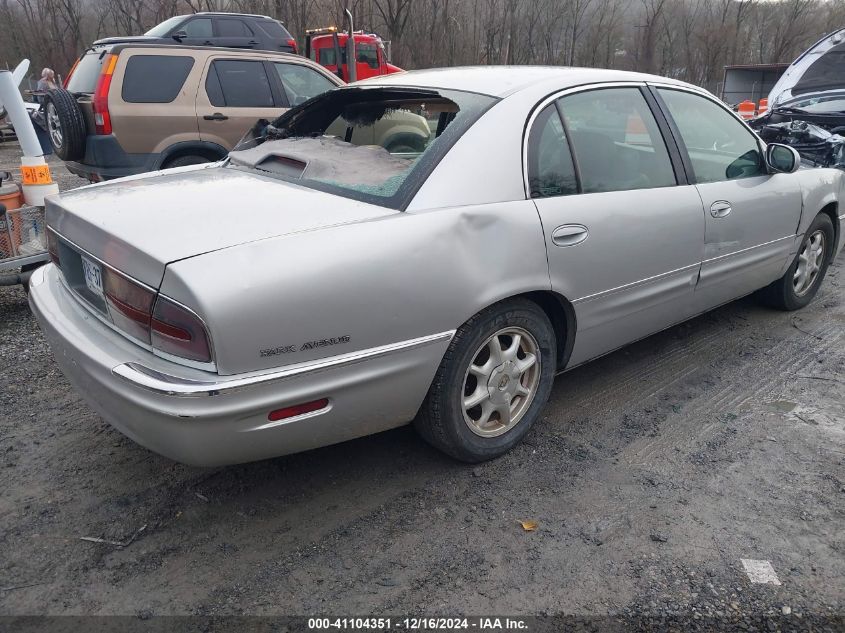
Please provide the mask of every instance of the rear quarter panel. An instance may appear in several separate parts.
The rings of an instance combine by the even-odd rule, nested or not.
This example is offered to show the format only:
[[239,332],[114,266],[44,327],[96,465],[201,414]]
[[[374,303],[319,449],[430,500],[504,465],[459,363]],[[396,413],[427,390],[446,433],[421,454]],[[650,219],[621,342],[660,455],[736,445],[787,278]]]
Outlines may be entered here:
[[[795,175],[799,180],[802,193],[802,212],[797,231],[797,238],[793,250],[793,256],[797,253],[801,240],[818,213],[824,208],[832,204],[836,205],[836,217],[841,216],[845,211],[841,202],[845,193],[845,172],[839,169],[831,168],[811,168],[798,170]],[[837,253],[843,246],[842,232],[842,220],[840,217],[837,228]]]
[[[173,144],[186,141],[197,141],[199,137],[195,100],[199,78],[203,70],[205,54],[189,49],[164,51],[153,48],[123,49],[119,55],[109,93],[109,111],[112,121],[113,133],[126,153],[160,153]],[[195,59],[193,65],[183,85],[175,99],[168,103],[131,103],[124,101],[122,94],[127,65],[131,57],[138,55],[163,55],[170,57],[187,57]]]
[[[352,352],[456,329],[472,315],[498,300],[524,292],[549,288],[544,240],[537,213],[530,201],[521,201],[395,214],[376,219],[263,240],[179,261],[167,266],[161,291],[195,309],[208,323],[220,374],[243,373]],[[302,350],[305,343],[334,339],[342,342]],[[262,350],[288,350],[264,356]]]

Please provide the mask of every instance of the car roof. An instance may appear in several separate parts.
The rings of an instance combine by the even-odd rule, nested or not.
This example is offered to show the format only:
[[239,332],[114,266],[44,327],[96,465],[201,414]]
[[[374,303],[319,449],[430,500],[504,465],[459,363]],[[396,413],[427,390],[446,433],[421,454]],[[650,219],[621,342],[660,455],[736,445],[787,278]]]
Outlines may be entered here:
[[363,85],[374,85],[420,87],[460,90],[498,97],[504,97],[541,83],[550,83],[552,90],[593,83],[621,81],[646,81],[667,83],[696,88],[683,82],[659,76],[633,72],[605,69],[550,66],[470,66],[409,71],[374,77],[357,82]]
[[112,46],[112,52],[118,52],[129,49],[184,50],[188,50],[211,54],[223,53],[230,54],[234,56],[273,57],[283,58],[310,65],[319,65],[311,60],[297,54],[279,51],[269,51],[261,49],[250,49],[240,48],[167,44],[142,41],[123,41],[119,42],[106,42],[98,45],[95,41],[94,46]]

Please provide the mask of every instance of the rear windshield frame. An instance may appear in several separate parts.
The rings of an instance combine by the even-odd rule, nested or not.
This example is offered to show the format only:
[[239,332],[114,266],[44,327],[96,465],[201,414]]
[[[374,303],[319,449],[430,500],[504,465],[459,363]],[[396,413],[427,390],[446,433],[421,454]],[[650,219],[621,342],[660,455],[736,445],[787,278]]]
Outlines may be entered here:
[[[470,128],[491,108],[501,100],[497,97],[477,92],[426,87],[386,86],[350,86],[335,89],[318,95],[298,106],[292,108],[272,122],[273,127],[283,128],[300,114],[305,109],[316,106],[320,100],[334,98],[339,94],[359,94],[364,91],[374,91],[400,93],[407,97],[439,97],[453,100],[456,96],[469,95],[487,100],[472,116],[450,123],[438,138],[439,142],[424,153],[392,196],[380,196],[315,180],[302,180],[244,165],[236,165],[227,160],[225,167],[284,181],[296,185],[387,208],[404,211],[439,163],[463,135]],[[261,132],[267,121],[260,121],[233,151],[255,146],[265,142]]]

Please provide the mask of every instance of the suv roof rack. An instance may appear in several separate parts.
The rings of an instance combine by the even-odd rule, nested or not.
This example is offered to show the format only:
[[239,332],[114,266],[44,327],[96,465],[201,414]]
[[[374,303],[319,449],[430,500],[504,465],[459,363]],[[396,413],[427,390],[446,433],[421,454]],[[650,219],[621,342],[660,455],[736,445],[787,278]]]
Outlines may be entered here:
[[192,15],[199,15],[222,16],[231,16],[248,17],[259,18],[271,20],[275,19],[267,15],[255,14],[244,13],[230,12],[196,12]]

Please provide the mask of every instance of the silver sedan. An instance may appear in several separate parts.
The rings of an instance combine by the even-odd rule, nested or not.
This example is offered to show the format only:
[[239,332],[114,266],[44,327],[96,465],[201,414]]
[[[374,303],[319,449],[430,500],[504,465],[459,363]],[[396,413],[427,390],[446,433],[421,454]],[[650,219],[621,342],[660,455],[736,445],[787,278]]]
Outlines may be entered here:
[[331,444],[413,422],[424,439],[458,459],[474,462],[499,456],[519,442],[542,413],[555,375],[753,291],[774,307],[795,311],[811,301],[842,242],[843,172],[825,169],[803,170],[793,149],[764,143],[722,103],[701,89],[671,79],[605,70],[551,68],[486,67],[395,74],[331,91],[254,128],[224,162],[170,170],[82,188],[50,199],[47,209],[52,264],[32,276],[30,302],[67,378],[106,420],[144,446],[183,462],[210,465],[254,460]]

